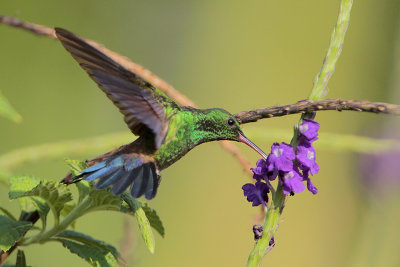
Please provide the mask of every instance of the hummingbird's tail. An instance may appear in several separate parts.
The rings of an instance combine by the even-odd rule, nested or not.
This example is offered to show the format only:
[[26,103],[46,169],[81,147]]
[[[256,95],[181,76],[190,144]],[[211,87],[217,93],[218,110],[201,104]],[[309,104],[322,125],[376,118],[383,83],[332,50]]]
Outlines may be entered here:
[[134,198],[138,198],[144,195],[149,200],[155,197],[161,178],[157,170],[154,162],[150,161],[146,161],[139,157],[134,157],[129,154],[120,154],[118,156],[106,159],[82,171],[81,174],[73,178],[73,181],[83,180],[92,181],[98,178],[98,181],[95,186],[96,189],[103,189],[112,186],[111,192],[116,195],[123,193],[130,185],[130,193]]

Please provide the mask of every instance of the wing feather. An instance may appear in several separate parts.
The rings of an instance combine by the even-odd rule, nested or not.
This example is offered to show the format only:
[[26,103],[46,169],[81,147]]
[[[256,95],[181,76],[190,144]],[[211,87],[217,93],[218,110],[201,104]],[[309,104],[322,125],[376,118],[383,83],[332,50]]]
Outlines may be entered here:
[[[155,134],[155,145],[157,149],[160,147],[165,135],[167,126],[167,117],[164,111],[163,101],[166,97],[158,93],[153,86],[134,73],[128,70],[118,63],[76,35],[64,29],[59,28],[55,28],[57,37],[65,48],[88,74],[93,79],[109,98],[119,109],[124,116],[124,120],[132,132],[136,135],[140,135],[149,130]],[[168,98],[168,102],[178,106],[172,100]]]

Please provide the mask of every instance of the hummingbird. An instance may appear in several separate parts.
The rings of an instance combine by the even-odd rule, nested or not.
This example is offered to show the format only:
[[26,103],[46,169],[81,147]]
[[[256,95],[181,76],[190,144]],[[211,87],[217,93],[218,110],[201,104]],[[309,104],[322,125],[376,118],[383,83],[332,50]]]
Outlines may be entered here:
[[144,196],[149,200],[154,198],[161,180],[160,171],[168,167],[177,161],[196,146],[206,142],[221,140],[229,140],[245,143],[266,159],[266,154],[244,135],[235,116],[222,108],[198,109],[186,106],[181,106],[159,89],[106,55],[78,36],[62,28],[55,28],[56,36],[65,48],[120,111],[123,115],[125,122],[133,134],[139,136],[136,140],[97,157],[87,161],[89,167],[81,171],[79,175],[73,177],[71,173],[67,174],[61,182],[68,184],[82,180],[91,181],[96,180],[95,189],[104,189],[110,186],[112,194],[119,195],[129,188],[130,193],[135,199]]

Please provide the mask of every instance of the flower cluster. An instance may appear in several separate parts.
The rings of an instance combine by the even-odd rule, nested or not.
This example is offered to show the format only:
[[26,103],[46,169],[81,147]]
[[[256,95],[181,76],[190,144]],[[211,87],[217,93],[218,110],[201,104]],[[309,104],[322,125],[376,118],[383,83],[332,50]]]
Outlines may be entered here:
[[296,154],[291,144],[281,143],[274,143],[271,148],[271,152],[266,159],[259,159],[256,164],[257,168],[252,168],[253,176],[256,181],[255,185],[250,183],[244,185],[242,188],[247,199],[253,206],[257,206],[261,204],[265,205],[268,200],[268,196],[270,181],[274,180],[278,177],[284,194],[288,194],[293,195],[302,192],[305,188],[304,181],[307,185],[307,189],[315,195],[318,191],[311,181],[310,176],[319,172],[319,165],[316,163],[315,150],[311,144],[317,140],[319,124],[313,120],[309,119],[304,119],[299,128],[300,135],[298,141]]

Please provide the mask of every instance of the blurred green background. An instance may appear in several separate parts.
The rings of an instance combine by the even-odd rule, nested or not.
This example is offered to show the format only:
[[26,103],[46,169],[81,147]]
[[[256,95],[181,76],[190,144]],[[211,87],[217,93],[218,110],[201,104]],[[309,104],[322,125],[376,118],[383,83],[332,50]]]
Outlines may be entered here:
[[[86,38],[92,39],[146,67],[167,81],[203,108],[222,107],[234,113],[245,110],[295,102],[307,98],[314,77],[320,68],[338,12],[340,1],[189,1],[78,0],[60,1],[41,0],[33,1],[0,1],[0,13],[43,25],[64,27]],[[305,192],[289,198],[275,239],[276,246],[263,261],[264,266],[399,266],[400,231],[397,226],[400,222],[398,190],[393,194],[368,193],[362,182],[356,153],[319,148],[318,141],[315,145],[321,170],[313,180],[320,193],[315,195]],[[253,243],[251,228],[260,210],[251,206],[242,195],[241,186],[249,180],[235,159],[214,142],[199,146],[170,168],[164,171],[158,196],[149,204],[158,211],[166,229],[166,237],[156,237],[156,251],[153,256],[146,250],[132,218],[132,244],[128,266],[244,266]],[[119,112],[61,46],[55,41],[0,24],[0,89],[24,118],[19,125],[0,117],[0,154],[27,146],[51,142],[86,138],[128,130]],[[362,99],[400,103],[400,97],[393,92],[400,90],[400,82],[396,81],[400,68],[400,4],[397,0],[355,1],[342,55],[329,86],[328,98]],[[345,112],[320,112],[317,117],[322,132],[368,135],[373,131],[377,136],[386,116]],[[123,236],[124,217],[110,212],[91,213],[78,222],[76,229],[118,246]],[[85,262],[55,243],[26,247],[27,263],[34,266],[86,266]],[[68,170],[63,158],[87,159],[107,151],[98,150],[78,155],[65,155],[55,159],[25,164],[14,169],[15,174],[29,174],[45,179],[59,180]],[[252,133],[279,128],[290,134],[299,116],[265,120],[243,127],[252,140]],[[289,142],[288,138],[276,135],[273,140],[254,134],[255,142],[268,151],[272,141]],[[16,215],[18,209],[17,203],[8,201],[7,189],[0,186],[0,205],[12,207]],[[240,148],[254,164],[259,156],[241,144]]]

